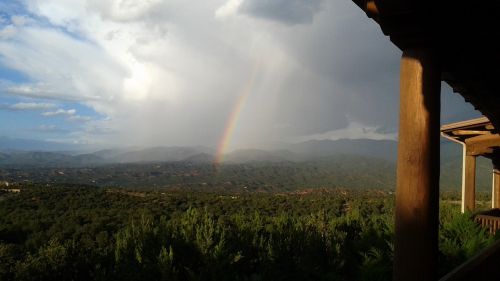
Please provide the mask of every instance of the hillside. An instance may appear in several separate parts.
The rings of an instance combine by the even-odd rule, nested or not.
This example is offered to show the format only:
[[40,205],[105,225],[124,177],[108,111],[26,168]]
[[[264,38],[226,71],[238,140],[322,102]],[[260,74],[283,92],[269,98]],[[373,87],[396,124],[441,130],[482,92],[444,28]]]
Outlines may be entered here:
[[[0,151],[0,179],[17,182],[24,181],[51,183],[67,183],[90,184],[104,186],[206,189],[214,188],[236,190],[275,191],[327,187],[394,189],[395,184],[397,143],[393,141],[347,140],[337,141],[313,141],[285,146],[283,150],[263,150],[253,149],[237,150],[225,155],[225,162],[216,171],[213,165],[214,155],[213,149],[202,147],[163,147],[140,149],[103,150],[87,154],[76,154],[41,151]],[[461,185],[461,146],[443,141],[441,153],[441,190],[459,190]],[[480,158],[478,162],[477,185],[478,190],[489,191],[491,184],[491,164],[489,160]]]

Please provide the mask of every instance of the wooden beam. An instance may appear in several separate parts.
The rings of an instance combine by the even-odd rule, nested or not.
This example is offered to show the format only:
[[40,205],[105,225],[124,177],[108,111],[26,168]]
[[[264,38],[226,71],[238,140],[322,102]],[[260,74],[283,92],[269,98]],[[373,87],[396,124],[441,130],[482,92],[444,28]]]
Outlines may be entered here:
[[453,132],[452,130],[452,134],[457,136],[460,135],[468,136],[469,135],[487,135],[491,134],[491,132],[487,130],[454,130]]
[[493,148],[500,147],[500,134],[491,134],[489,135],[482,135],[466,139],[465,141],[467,145],[467,154],[476,156],[478,155],[489,154],[493,152]]
[[478,127],[491,125],[491,123],[488,118],[483,116],[483,117],[478,118],[459,122],[443,125],[440,130],[444,132],[452,131],[458,128],[463,129],[476,128]]
[[462,183],[462,213],[466,211],[473,211],[475,208],[475,183],[476,161],[476,156],[465,155],[464,160]]
[[489,134],[487,135],[482,135],[474,137],[469,138],[466,140],[468,144],[485,143],[491,144],[494,145],[500,145],[499,139],[500,141],[500,135],[498,134]]
[[492,183],[492,208],[500,208],[500,167],[497,167],[493,169]]
[[424,281],[437,279],[438,235],[438,224],[439,164],[440,104],[440,71],[432,51],[424,48],[404,50],[401,65],[399,138],[398,153],[396,202],[395,219],[395,240],[393,281]]

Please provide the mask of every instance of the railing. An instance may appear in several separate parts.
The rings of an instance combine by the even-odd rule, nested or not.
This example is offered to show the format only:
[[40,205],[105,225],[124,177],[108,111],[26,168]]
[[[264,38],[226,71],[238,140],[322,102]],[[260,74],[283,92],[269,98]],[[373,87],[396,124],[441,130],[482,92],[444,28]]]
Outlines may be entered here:
[[500,240],[492,245],[475,256],[452,271],[440,279],[440,281],[486,281],[499,280],[500,274]]
[[482,227],[487,229],[490,234],[495,234],[498,229],[499,231],[500,227],[500,217],[483,214],[479,214],[475,216],[475,221],[482,226]]
[[[486,281],[496,280],[500,280],[500,240],[492,245],[464,263],[440,279],[440,281],[467,281],[472,280],[477,281],[488,280]],[[500,228],[500,209],[493,209],[477,214],[474,219],[474,220],[484,228],[493,236]]]

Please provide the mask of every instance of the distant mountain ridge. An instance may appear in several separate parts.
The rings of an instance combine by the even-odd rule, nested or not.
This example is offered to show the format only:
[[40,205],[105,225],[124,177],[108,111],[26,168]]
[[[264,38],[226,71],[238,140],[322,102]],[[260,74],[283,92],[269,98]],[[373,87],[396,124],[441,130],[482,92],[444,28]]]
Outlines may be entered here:
[[[162,162],[174,162],[178,161],[193,162],[212,162],[215,158],[215,150],[211,148],[202,146],[191,146],[187,147],[177,146],[175,147],[128,148],[100,150],[92,153],[74,153],[61,151],[39,150],[34,151],[14,150],[0,150],[0,165],[86,165],[98,165],[110,163]],[[281,148],[277,150],[251,149],[241,149],[225,154],[223,158],[225,163],[270,162],[304,162],[334,155],[354,155],[385,160],[391,162],[395,162],[397,155],[397,142],[388,140],[351,139],[342,139],[338,140],[317,140],[291,144],[283,144]],[[445,142],[442,145],[442,162],[462,156],[458,145]]]
[[34,167],[39,166],[46,167],[65,167],[80,166],[102,164],[106,162],[105,160],[93,154],[84,154],[72,155],[59,152],[37,151],[8,151],[6,152],[0,152],[0,166],[6,166],[23,167],[27,166]]
[[17,138],[13,138],[4,136],[0,136],[0,151],[12,150],[29,151],[68,151],[72,150],[74,151],[78,150],[78,146],[73,144],[54,142],[38,140]]
[[[199,146],[195,146],[193,147],[156,147],[143,149],[132,151],[123,152],[108,158],[104,157],[106,159],[110,162],[117,163],[151,162],[161,162],[182,161],[190,158],[196,155],[201,154],[213,155],[216,152],[212,149],[207,147]],[[97,154],[98,157],[102,155]]]
[[[367,173],[366,178],[376,181],[377,177],[384,178],[384,182],[391,182],[390,178],[395,176],[395,164],[397,156],[397,141],[355,140],[342,140],[331,140],[311,141],[293,144],[283,144],[282,149],[276,150],[250,149],[242,149],[227,153],[224,157],[223,165],[258,164],[267,164],[279,166],[288,163],[296,163],[305,167],[309,165],[326,165],[330,167],[337,167],[337,179],[341,183],[344,179],[339,174],[346,178],[361,174],[356,169],[363,169]],[[92,153],[74,154],[68,152],[40,151],[0,150],[0,168],[17,167],[75,167],[96,166],[125,163],[145,163],[170,162],[185,165],[190,163],[198,165],[211,165],[215,158],[215,150],[211,148],[200,146],[192,147],[167,147],[114,149],[100,150]],[[461,178],[462,158],[461,146],[443,140],[441,144],[441,185],[443,189],[455,188],[460,185]],[[479,189],[487,190],[491,184],[491,165],[489,160],[479,158],[478,163],[477,184]],[[325,173],[324,177],[329,177]],[[372,165],[377,167],[368,167]]]

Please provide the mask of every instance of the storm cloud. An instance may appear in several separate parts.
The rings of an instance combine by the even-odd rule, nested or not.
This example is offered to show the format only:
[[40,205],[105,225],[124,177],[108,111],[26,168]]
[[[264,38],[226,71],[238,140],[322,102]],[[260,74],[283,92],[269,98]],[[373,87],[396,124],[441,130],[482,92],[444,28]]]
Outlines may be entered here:
[[[6,10],[0,22],[0,66],[18,72],[28,78],[17,82],[9,76],[0,77],[0,95],[18,103],[36,103],[79,104],[91,109],[95,115],[86,114],[84,122],[71,122],[72,133],[60,136],[74,142],[85,143],[94,142],[106,145],[137,145],[217,145],[232,115],[237,119],[231,142],[232,147],[249,147],[257,143],[325,138],[359,138],[394,139],[397,128],[400,51],[384,36],[376,24],[351,1],[293,0],[208,0],[204,1],[116,0],[25,0],[13,5],[0,4]],[[478,113],[443,84],[443,121],[456,121]],[[232,114],[244,91],[250,91],[237,115]]]
[[240,4],[239,11],[240,13],[249,15],[255,17],[270,20],[281,22],[288,24],[297,24],[310,23],[313,21],[315,14],[321,11],[323,0],[249,0],[245,0]]

